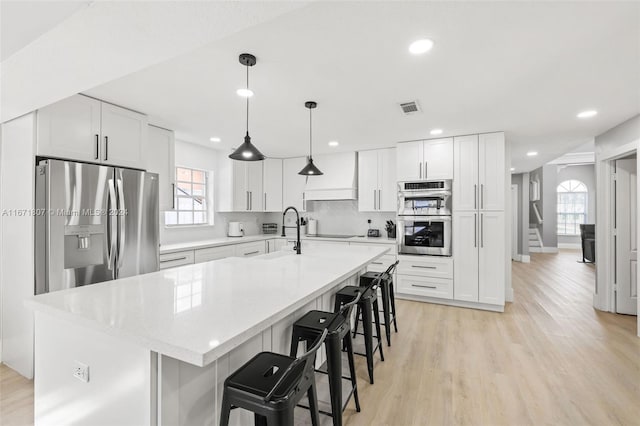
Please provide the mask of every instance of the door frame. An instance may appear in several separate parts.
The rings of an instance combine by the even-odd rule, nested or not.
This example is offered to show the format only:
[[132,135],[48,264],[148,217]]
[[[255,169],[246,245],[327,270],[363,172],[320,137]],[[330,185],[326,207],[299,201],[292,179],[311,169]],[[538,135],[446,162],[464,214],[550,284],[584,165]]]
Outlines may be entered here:
[[519,253],[520,247],[518,244],[518,240],[520,232],[520,230],[518,227],[518,185],[514,184],[511,184],[510,191],[511,199],[511,210],[512,208],[511,217],[511,259],[515,261],[522,261],[522,257]]
[[[614,211],[613,206],[613,185],[612,174],[613,166],[612,162],[616,160],[638,152],[640,145],[640,138],[610,150],[596,154],[597,208],[596,233],[596,283],[593,298],[593,306],[599,310],[611,312],[615,312],[615,298],[613,282],[614,282],[615,264],[613,240]],[[640,315],[638,322],[638,336],[640,336]],[[636,160],[640,166],[640,155]],[[640,243],[640,235],[635,236]],[[638,174],[638,183],[640,184],[640,174]],[[640,193],[640,185],[638,186]]]

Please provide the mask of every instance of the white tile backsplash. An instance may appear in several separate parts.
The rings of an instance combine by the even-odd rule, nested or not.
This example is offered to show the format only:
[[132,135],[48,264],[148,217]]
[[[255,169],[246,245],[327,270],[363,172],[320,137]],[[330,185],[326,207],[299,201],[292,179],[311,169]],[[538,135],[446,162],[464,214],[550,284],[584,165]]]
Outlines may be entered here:
[[[372,220],[370,227],[375,228],[380,230],[382,236],[386,236],[385,228],[386,220],[392,220],[395,222],[396,217],[394,212],[358,212],[358,200],[341,200],[337,201],[307,201],[307,212],[301,213],[301,217],[317,219],[318,223],[318,233],[323,234],[343,234],[366,235],[368,229],[367,218]],[[281,225],[282,221],[282,215],[277,214],[268,214],[264,221],[273,221]],[[294,222],[295,214],[287,214],[287,225],[292,225]]]

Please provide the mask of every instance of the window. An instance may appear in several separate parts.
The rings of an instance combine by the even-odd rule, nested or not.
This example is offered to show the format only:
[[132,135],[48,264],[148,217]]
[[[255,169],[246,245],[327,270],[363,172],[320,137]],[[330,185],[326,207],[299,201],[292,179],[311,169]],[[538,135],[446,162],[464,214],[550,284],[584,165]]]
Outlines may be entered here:
[[176,167],[175,202],[175,210],[165,212],[165,223],[167,226],[186,225],[206,225],[210,224],[210,218],[209,207],[211,204],[211,198],[209,194],[208,175],[206,171],[181,167]]
[[557,233],[560,235],[579,235],[579,225],[586,223],[587,201],[587,188],[585,184],[577,180],[568,180],[559,184],[557,188]]

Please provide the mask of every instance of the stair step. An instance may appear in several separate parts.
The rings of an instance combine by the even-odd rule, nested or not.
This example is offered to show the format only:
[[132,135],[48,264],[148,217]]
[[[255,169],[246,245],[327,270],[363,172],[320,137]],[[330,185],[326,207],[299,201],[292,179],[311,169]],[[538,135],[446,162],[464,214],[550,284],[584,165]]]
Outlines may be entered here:
[[541,247],[541,246],[539,242],[540,241],[531,241],[529,245],[529,247]]

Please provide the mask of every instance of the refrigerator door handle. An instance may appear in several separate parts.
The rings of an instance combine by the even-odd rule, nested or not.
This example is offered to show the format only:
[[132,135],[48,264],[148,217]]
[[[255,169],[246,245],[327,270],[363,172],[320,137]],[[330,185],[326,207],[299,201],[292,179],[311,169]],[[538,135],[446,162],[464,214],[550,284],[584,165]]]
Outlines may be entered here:
[[108,249],[107,253],[108,269],[110,270],[115,269],[114,261],[114,257],[116,249],[115,244],[117,240],[117,235],[113,235],[116,227],[113,223],[114,215],[112,214],[115,206],[116,206],[116,193],[113,179],[109,179],[108,182],[109,192],[107,216],[106,220],[107,228]]
[[124,258],[123,253],[126,241],[126,225],[125,221],[126,215],[126,208],[124,198],[124,191],[123,186],[122,179],[118,179],[117,182],[118,205],[117,214],[117,220],[119,231],[118,249],[117,260],[117,264],[118,268],[122,268],[122,263]]

